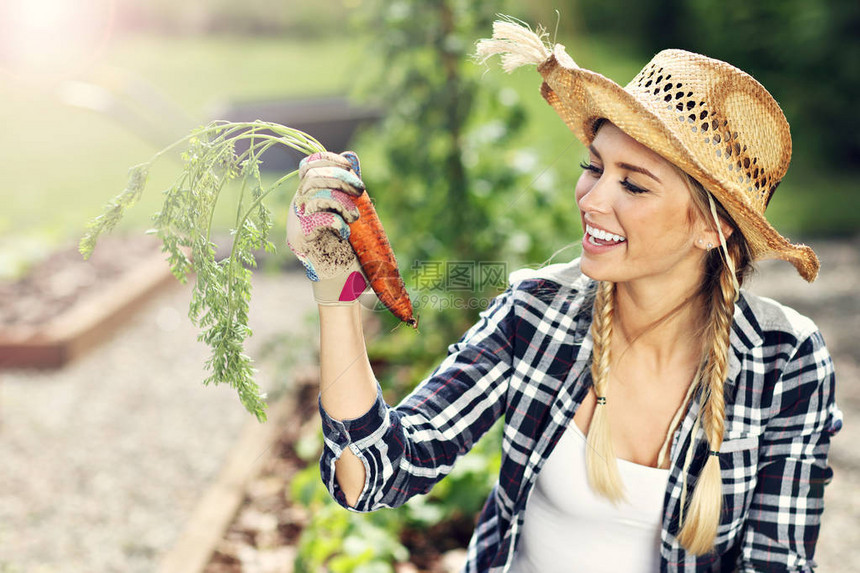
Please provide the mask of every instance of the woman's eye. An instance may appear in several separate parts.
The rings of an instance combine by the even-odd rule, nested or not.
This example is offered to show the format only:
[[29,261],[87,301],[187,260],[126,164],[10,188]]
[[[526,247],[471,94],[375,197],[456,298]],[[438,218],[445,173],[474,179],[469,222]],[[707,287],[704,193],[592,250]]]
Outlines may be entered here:
[[[634,185],[625,178],[625,179],[620,182],[621,186],[623,187],[633,194],[640,194],[647,193],[649,190]],[[584,170],[589,171],[598,176],[603,175],[603,169],[590,163],[584,161],[580,163],[580,167]]]
[[637,186],[631,183],[625,178],[621,183],[623,187],[632,193],[637,194],[647,193],[648,191],[645,189]]
[[602,174],[602,169],[596,166],[584,161],[579,166],[584,170],[586,170],[598,175]]

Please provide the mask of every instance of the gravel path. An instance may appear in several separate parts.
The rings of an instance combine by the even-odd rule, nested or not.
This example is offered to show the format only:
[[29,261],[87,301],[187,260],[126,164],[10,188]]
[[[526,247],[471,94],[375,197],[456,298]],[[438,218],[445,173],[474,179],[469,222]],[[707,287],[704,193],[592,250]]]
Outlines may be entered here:
[[[82,572],[145,572],[152,571],[161,554],[172,547],[199,499],[218,472],[240,429],[250,418],[233,390],[226,387],[203,387],[203,365],[208,354],[186,317],[189,288],[176,286],[154,299],[108,343],[61,370],[44,372],[24,371],[0,372],[0,573]],[[255,333],[248,348],[253,357],[265,339],[288,330],[300,335],[306,321],[296,319],[314,306],[302,272],[256,279],[250,321]],[[273,384],[264,368],[259,378],[260,385],[269,390]]]
[[[240,428],[249,418],[231,389],[202,387],[202,366],[207,354],[185,316],[189,291],[178,287],[156,298],[107,344],[64,369],[53,372],[0,372],[0,573],[85,572],[151,572],[162,553],[170,549],[202,493],[216,475]],[[822,274],[814,285],[806,285],[787,263],[765,263],[750,286],[753,291],[773,297],[814,318],[824,334],[836,362],[839,383],[838,398],[847,422],[830,449],[836,477],[826,491],[827,506],[817,557],[822,572],[854,571],[860,559],[860,428],[854,423],[860,410],[860,348],[856,343],[860,326],[860,239],[848,241],[812,243],[822,260]],[[256,279],[251,321],[256,334],[248,348],[252,354],[270,337],[289,330],[295,338],[317,344],[300,317],[313,307],[310,292],[300,271]],[[268,389],[274,384],[264,368],[259,381]]]

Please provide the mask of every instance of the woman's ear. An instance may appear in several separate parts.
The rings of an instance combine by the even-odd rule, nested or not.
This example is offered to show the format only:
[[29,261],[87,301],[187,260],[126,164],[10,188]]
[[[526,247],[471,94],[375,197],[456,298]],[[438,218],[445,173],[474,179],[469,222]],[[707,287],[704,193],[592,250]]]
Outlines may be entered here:
[[[715,247],[720,245],[720,234],[711,220],[707,222],[703,221],[704,225],[700,228],[696,242],[696,246],[705,250],[710,250]],[[722,233],[726,240],[732,234],[734,230],[730,224],[720,218],[719,222]]]

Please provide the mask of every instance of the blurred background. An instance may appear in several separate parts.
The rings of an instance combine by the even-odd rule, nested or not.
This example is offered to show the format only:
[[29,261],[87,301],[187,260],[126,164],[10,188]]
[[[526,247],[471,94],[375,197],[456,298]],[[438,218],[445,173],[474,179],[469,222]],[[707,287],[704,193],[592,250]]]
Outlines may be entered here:
[[[626,84],[660,48],[685,48],[725,60],[754,75],[778,100],[791,124],[794,146],[792,166],[769,207],[769,218],[784,235],[824,248],[841,265],[854,265],[860,219],[860,196],[855,192],[860,168],[860,117],[855,103],[860,84],[860,5],[854,0],[765,0],[743,4],[706,0],[534,0],[528,3],[480,0],[316,0],[185,0],[2,0],[0,14],[0,281],[18,282],[54,252],[78,241],[87,223],[124,186],[128,170],[199,126],[216,119],[273,121],[306,130],[335,151],[354,149],[411,291],[418,295],[422,334],[400,330],[384,312],[369,315],[380,334],[368,339],[374,364],[388,396],[395,402],[428,372],[503,284],[508,270],[576,256],[580,229],[572,194],[584,150],[539,95],[539,78],[531,68],[504,75],[495,63],[483,68],[471,59],[475,41],[490,34],[492,19],[501,12],[545,27],[551,40],[564,44],[578,64]],[[194,492],[210,481],[244,418],[229,392],[216,405],[178,407],[173,418],[128,435],[119,425],[106,432],[98,416],[91,419],[86,439],[116,439],[102,445],[127,457],[105,458],[95,471],[87,466],[93,452],[80,442],[62,443],[83,417],[79,408],[103,408],[105,416],[123,418],[94,385],[58,403],[77,381],[117,372],[112,392],[141,410],[178,402],[176,373],[162,373],[158,400],[144,391],[130,356],[152,351],[135,339],[183,335],[160,349],[203,366],[191,332],[186,332],[182,294],[161,301],[121,337],[133,350],[104,349],[58,372],[0,371],[0,446],[9,460],[0,513],[0,571],[149,571],[172,545],[195,499]],[[294,497],[313,509],[296,565],[309,571],[346,550],[366,556],[340,562],[338,572],[403,560],[404,531],[428,531],[442,522],[468,524],[482,503],[498,460],[493,435],[431,499],[395,516],[360,518],[322,510],[327,501],[306,481]],[[261,299],[273,301],[281,314],[260,312],[258,327],[276,358],[261,374],[277,387],[299,362],[312,363],[316,333],[306,293],[283,295],[285,281],[299,272],[281,242],[290,186],[268,198],[275,222],[271,239],[279,248],[261,274]],[[157,429],[173,436],[172,454],[191,467],[176,505],[133,499],[140,473],[114,475],[100,490],[90,490],[92,473],[105,477],[136,458]],[[123,498],[111,512],[141,511],[138,527],[121,540],[97,533],[87,540],[56,533],[111,490]],[[826,264],[820,281],[831,291],[805,291],[797,300],[843,301],[826,315],[851,321],[834,328],[834,348],[845,349],[841,373],[854,374],[858,362],[849,340],[858,330],[856,299],[847,299],[848,275],[829,275]],[[120,224],[120,235],[144,232],[181,167],[178,156],[166,156],[151,172],[147,192]],[[358,531],[371,525],[395,542],[319,550],[325,530]],[[45,474],[65,470],[50,465],[79,449],[73,465],[82,485],[69,493],[79,504],[65,512],[57,489]],[[295,156],[263,156],[264,180],[272,182],[295,166]],[[115,531],[123,525],[94,511],[86,527]],[[215,221],[216,235],[230,237],[229,207]],[[856,497],[842,502],[847,521],[860,515]],[[182,397],[199,405],[216,393],[210,389]],[[856,476],[860,462],[845,452],[846,475]],[[45,438],[58,444],[52,455],[37,456]],[[843,403],[856,408],[856,395],[845,395]],[[206,461],[189,462],[189,448]],[[168,460],[162,448],[151,455]],[[24,544],[21,529],[33,531]]]
[[[363,0],[304,2],[192,0],[178,5],[166,0],[6,0],[0,9],[0,106],[4,167],[0,177],[3,274],[10,272],[8,260],[80,232],[82,223],[123,186],[126,170],[203,122],[222,117],[233,106],[335,97],[386,111],[386,120],[372,133],[352,142],[371,165],[365,176],[387,182],[398,169],[398,200],[383,200],[388,188],[377,184],[381,210],[395,210],[432,193],[439,180],[453,181],[477,212],[491,210],[481,202],[530,187],[517,207],[542,206],[553,222],[508,228],[510,213],[490,231],[498,236],[475,238],[511,255],[540,260],[573,237],[557,231],[574,224],[569,197],[581,152],[537,93],[536,77],[527,69],[506,78],[495,66],[488,72],[468,60],[476,40],[488,33],[493,14],[505,12],[545,26],[581,64],[625,84],[657,50],[667,47],[693,49],[730,62],[754,75],[776,96],[792,125],[795,148],[792,167],[770,209],[775,225],[790,236],[849,234],[857,228],[856,197],[849,191],[860,156],[860,125],[853,103],[860,79],[860,41],[853,32],[860,8],[851,0],[765,1],[732,9],[715,0],[603,1],[532,2],[528,9],[497,2],[411,4],[407,2],[376,3]],[[145,195],[143,208],[130,212],[128,225],[144,227],[159,198],[157,192]],[[409,238],[397,247],[411,250]],[[450,12],[447,22],[436,13]]]

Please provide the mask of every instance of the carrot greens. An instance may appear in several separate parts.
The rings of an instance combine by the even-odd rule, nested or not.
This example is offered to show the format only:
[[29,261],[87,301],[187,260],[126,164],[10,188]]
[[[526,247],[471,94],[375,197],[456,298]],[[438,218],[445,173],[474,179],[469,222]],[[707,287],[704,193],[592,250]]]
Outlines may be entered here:
[[[165,191],[161,210],[153,216],[154,227],[148,232],[159,237],[174,275],[183,283],[194,273],[194,282],[189,310],[189,319],[202,330],[198,338],[209,346],[211,354],[206,363],[209,374],[203,384],[228,384],[236,390],[243,405],[261,421],[266,421],[265,398],[254,379],[255,370],[251,359],[244,351],[244,342],[251,334],[248,322],[252,270],[255,266],[254,252],[262,249],[270,253],[275,247],[268,239],[272,226],[271,213],[263,201],[298,172],[289,172],[269,186],[265,186],[260,175],[260,157],[266,150],[279,145],[307,154],[324,151],[323,146],[310,135],[278,124],[265,122],[228,122],[218,121],[199,128],[184,138],[157,153],[150,161],[130,168],[127,187],[106,205],[104,212],[90,222],[79,246],[82,255],[88,259],[101,235],[112,230],[140,197],[146,186],[151,165],[161,157],[184,146],[181,156],[183,168],[175,182]],[[224,188],[231,183],[238,183],[239,191],[229,256],[216,259],[217,246],[211,238],[213,215]]]

